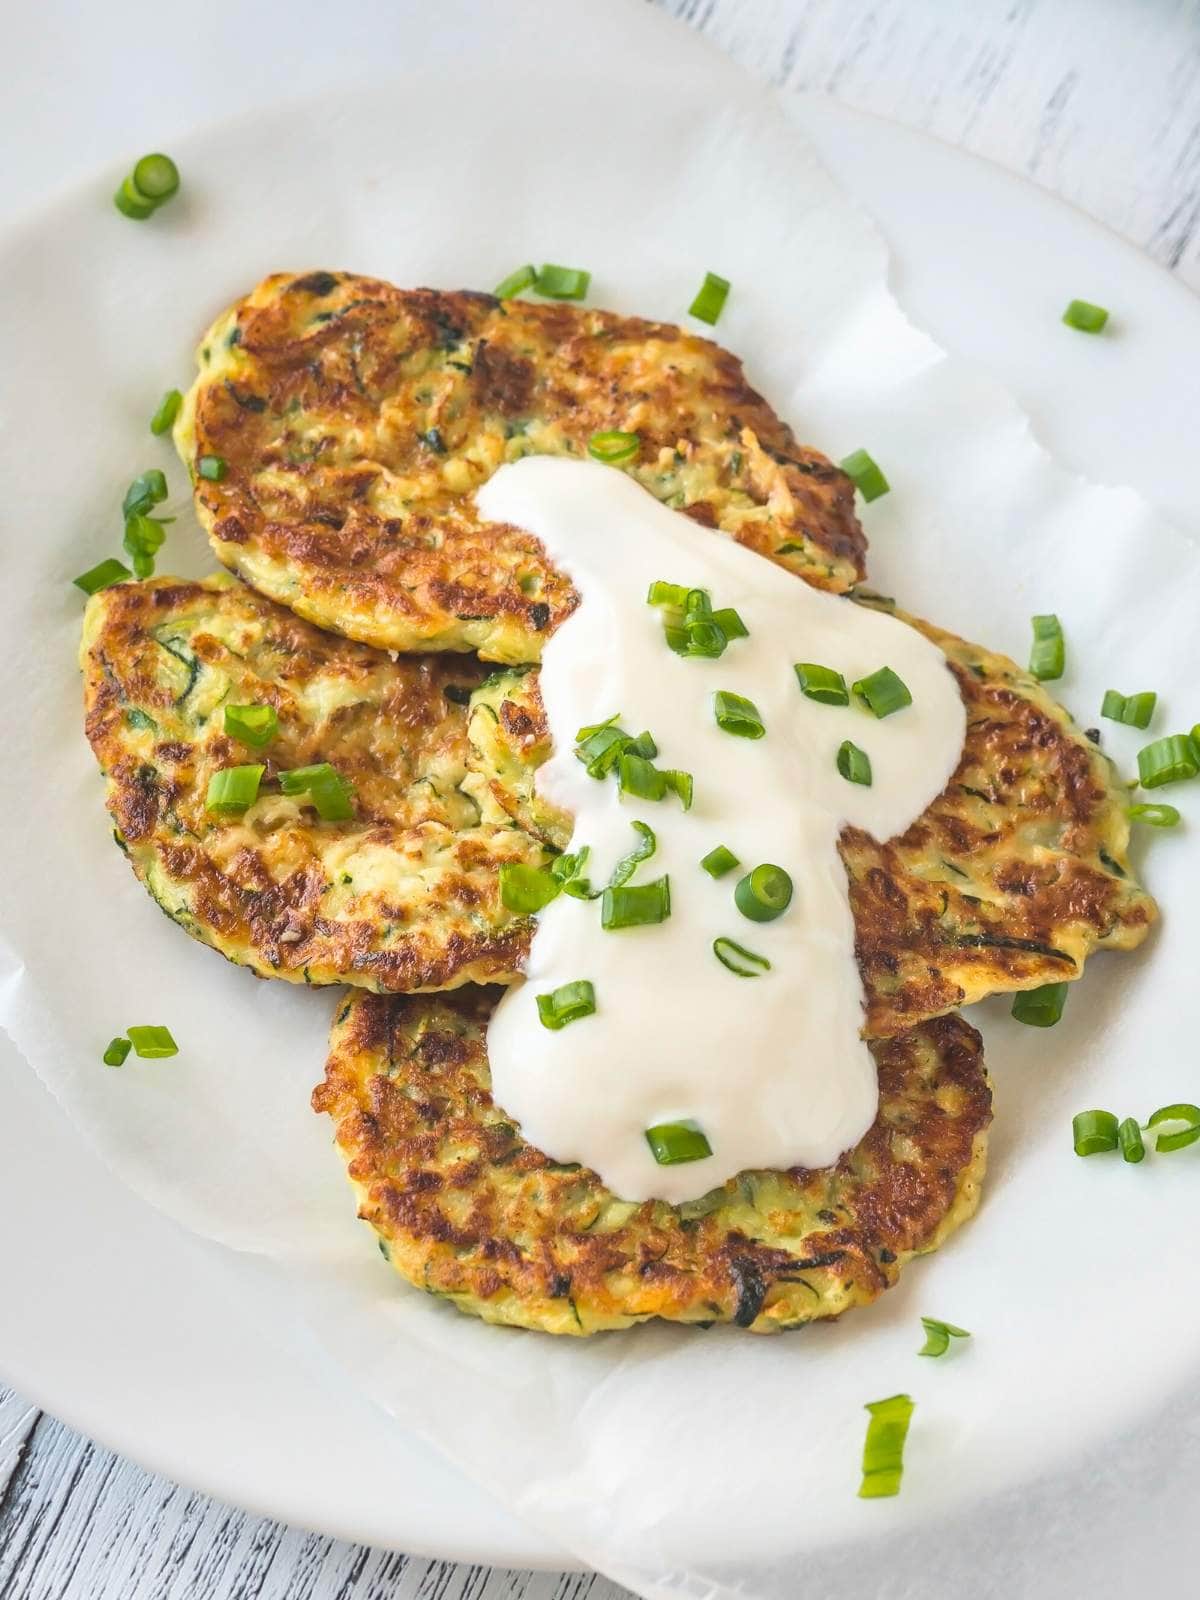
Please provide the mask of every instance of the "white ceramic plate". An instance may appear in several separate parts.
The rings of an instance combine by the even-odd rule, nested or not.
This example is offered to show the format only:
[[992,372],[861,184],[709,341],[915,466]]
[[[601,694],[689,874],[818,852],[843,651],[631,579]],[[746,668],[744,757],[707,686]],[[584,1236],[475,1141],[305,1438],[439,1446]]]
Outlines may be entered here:
[[[504,1565],[563,1565],[563,1559],[363,1402],[296,1327],[268,1270],[186,1235],[136,1201],[98,1165],[6,1045],[6,1087],[0,1129],[0,1373],[23,1393],[105,1442],[185,1483],[286,1520],[384,1546]],[[1200,366],[1200,313],[1193,298],[1132,249],[1018,180],[922,138],[818,101],[795,108],[834,171],[880,221],[897,251],[896,289],[909,309],[945,344],[990,364],[1028,408],[1044,441],[1065,460],[1097,478],[1132,482],[1188,529],[1197,522],[1190,482],[1196,385]],[[1095,342],[1046,338],[1047,316],[1074,292],[1117,306],[1138,335],[1106,343],[1098,360]]]

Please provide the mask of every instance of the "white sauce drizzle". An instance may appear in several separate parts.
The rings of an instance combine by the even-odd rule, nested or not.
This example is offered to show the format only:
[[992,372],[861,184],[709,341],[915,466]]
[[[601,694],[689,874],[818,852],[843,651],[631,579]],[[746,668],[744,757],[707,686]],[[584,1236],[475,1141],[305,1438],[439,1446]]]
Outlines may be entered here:
[[[476,496],[481,515],[533,533],[574,583],[582,603],[545,646],[540,684],[555,752],[537,774],[540,793],[576,818],[571,850],[591,846],[587,872],[597,888],[637,840],[630,819],[645,821],[657,835],[657,852],[634,873],[634,884],[670,874],[671,915],[662,925],[604,932],[598,903],[561,896],[540,915],[524,980],[508,990],[492,1019],[487,1040],[495,1098],[531,1143],[556,1160],[589,1166],[622,1199],[679,1202],[698,1197],[742,1170],[829,1166],[866,1133],[877,1112],[875,1063],[860,1037],[863,1000],[845,872],[835,848],[840,828],[850,822],[884,840],[904,830],[942,790],[959,760],[966,725],[963,704],[942,652],[905,623],[823,592],[662,505],[621,471],[589,462],[534,457],[501,467]],[[573,753],[578,729],[616,715],[630,735],[648,728],[660,747],[656,765],[693,772],[696,800],[687,814],[673,795],[658,803],[620,797],[615,777],[593,780]],[[736,607],[750,632],[714,661],[676,656],[664,643],[661,613],[645,601],[655,579],[710,590],[713,607]],[[880,721],[857,702],[843,709],[812,702],[798,689],[794,662],[813,662],[839,670],[849,684],[887,664],[912,692],[914,704]],[[789,909],[773,923],[750,922],[733,905],[737,879],[762,861],[784,867],[795,885]],[[644,1139],[648,1127],[687,1118],[699,1123],[714,1152],[698,1162],[659,1166]],[[554,1032],[539,1023],[535,996],[584,977],[595,985],[597,1012]],[[768,730],[759,741],[729,735],[714,720],[711,695],[722,688],[753,700]],[[772,970],[758,978],[739,978],[718,962],[711,945],[722,934],[771,960]],[[873,786],[852,785],[836,771],[835,753],[846,738],[869,753]],[[718,843],[732,850],[742,865],[718,881],[698,865]]]

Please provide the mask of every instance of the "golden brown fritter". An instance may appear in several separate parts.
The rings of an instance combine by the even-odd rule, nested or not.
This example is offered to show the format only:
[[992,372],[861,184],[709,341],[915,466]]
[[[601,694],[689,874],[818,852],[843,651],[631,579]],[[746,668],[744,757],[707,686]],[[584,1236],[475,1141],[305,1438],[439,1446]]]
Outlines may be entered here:
[[[502,464],[529,454],[585,456],[593,433],[617,429],[639,434],[641,451],[625,470],[659,499],[827,589],[844,592],[862,576],[864,547],[850,480],[818,453],[797,444],[791,431],[747,384],[739,360],[716,345],[676,327],[561,303],[499,302],[489,295],[399,289],[378,280],[339,272],[270,276],[215,322],[199,348],[200,373],[180,416],[175,440],[194,477],[197,512],[220,560],[259,590],[321,626],[389,649],[477,650],[484,658],[513,663],[537,660],[545,637],[574,607],[577,595],[530,535],[516,528],[479,523],[472,494]],[[219,483],[194,474],[205,456],[221,458],[227,469]]]
[[879,1117],[862,1141],[829,1169],[744,1173],[703,1198],[680,1206],[620,1201],[586,1168],[555,1163],[527,1144],[491,1098],[484,1032],[497,991],[463,989],[448,997],[353,996],[337,1012],[325,1082],[313,1094],[314,1108],[331,1116],[363,1218],[376,1230],[387,1258],[406,1280],[486,1320],[573,1335],[623,1327],[654,1317],[700,1324],[730,1322],[758,1333],[793,1327],[877,1299],[912,1255],[936,1249],[976,1209],[985,1163],[991,1099],[978,1034],[957,1017],[943,1017],[872,1048],[881,1081]]
[[[945,790],[901,837],[882,843],[858,828],[845,828],[838,846],[848,873],[858,958],[867,996],[866,1033],[881,1038],[986,995],[1079,977],[1093,949],[1132,949],[1144,938],[1157,913],[1153,901],[1134,880],[1127,856],[1129,831],[1124,794],[1111,764],[1034,679],[1010,661],[905,614],[877,597],[862,596],[864,603],[890,610],[944,650],[967,707],[967,731],[960,763]],[[571,820],[543,804],[534,790],[533,773],[550,751],[536,668],[498,674],[479,689],[471,706],[472,774],[466,783],[487,822],[510,820],[560,850],[571,838]]]
[[[500,906],[497,870],[501,860],[542,861],[542,846],[510,826],[480,825],[476,804],[459,788],[466,771],[466,698],[483,673],[476,662],[453,656],[399,660],[320,631],[224,575],[197,583],[166,578],[105,589],[87,605],[82,648],[87,734],[105,775],[117,839],[151,895],[187,932],[261,975],[315,984],[348,981],[381,988],[422,989],[511,976],[528,944],[528,929]],[[322,822],[306,797],[280,794],[277,773],[327,761],[355,785],[354,815],[344,823]],[[259,800],[242,816],[220,816],[205,808],[210,777],[221,768],[254,763],[266,764]],[[225,706],[268,704],[278,712],[278,735],[264,750],[250,749],[225,733]]]

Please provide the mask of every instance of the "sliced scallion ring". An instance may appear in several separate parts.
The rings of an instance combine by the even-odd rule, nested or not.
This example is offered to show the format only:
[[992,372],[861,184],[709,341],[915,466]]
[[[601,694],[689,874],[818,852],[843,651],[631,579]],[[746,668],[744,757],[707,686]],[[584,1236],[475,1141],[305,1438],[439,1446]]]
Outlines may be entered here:
[[1014,996],[1011,1012],[1014,1019],[1028,1025],[1043,1027],[1053,1026],[1060,1020],[1065,1004],[1068,986],[1066,982],[1058,982],[1019,992]]
[[1108,310],[1093,303],[1073,298],[1068,304],[1062,316],[1063,323],[1076,330],[1091,334],[1101,333],[1110,316]]
[[726,302],[731,286],[730,282],[724,278],[711,272],[706,272],[703,282],[689,308],[689,315],[710,325],[715,325],[719,318]]
[[542,1025],[553,1031],[557,1031],[572,1022],[595,1013],[596,1007],[594,988],[590,980],[577,980],[561,986],[550,993],[536,996],[538,1015]]
[[705,855],[700,862],[702,869],[715,879],[719,879],[739,865],[738,859],[725,845],[719,845]]
[[865,786],[872,786],[872,770],[869,757],[866,752],[847,739],[839,747],[836,758],[837,770],[843,778],[850,782]]
[[674,1122],[658,1124],[644,1131],[645,1137],[657,1163],[661,1165],[673,1165],[704,1159],[712,1154],[711,1144],[696,1122],[686,1119]]
[[260,764],[248,764],[221,769],[211,775],[206,794],[206,809],[218,815],[234,815],[242,813],[256,802],[265,766]]
[[633,875],[638,865],[652,857],[657,849],[656,835],[650,827],[643,822],[635,820],[631,825],[639,835],[639,841],[628,853],[619,860],[613,869],[609,882],[609,888],[618,888],[626,884]]
[[1160,1127],[1164,1123],[1182,1122],[1186,1125],[1182,1129],[1169,1133],[1161,1133],[1156,1137],[1155,1148],[1157,1152],[1170,1152],[1187,1146],[1200,1139],[1200,1106],[1189,1103],[1174,1103],[1160,1108],[1151,1115],[1146,1125],[1148,1129]]
[[1169,804],[1153,803],[1139,803],[1126,808],[1126,815],[1131,821],[1140,822],[1159,828],[1168,828],[1177,826],[1181,820],[1181,813],[1177,808]]
[[177,166],[171,158],[161,153],[151,153],[139,159],[131,175],[134,188],[141,197],[157,206],[174,195],[180,187],[180,176]]
[[1119,1126],[1117,1117],[1107,1110],[1095,1109],[1076,1113],[1072,1122],[1074,1152],[1079,1156],[1084,1157],[1117,1149],[1119,1142]]
[[1148,727],[1156,705],[1157,695],[1155,691],[1145,691],[1126,696],[1115,690],[1107,690],[1103,698],[1101,717],[1144,730]]
[[165,1026],[151,1025],[127,1027],[126,1034],[137,1056],[144,1059],[155,1059],[173,1056],[178,1053],[178,1047],[169,1030]]
[[74,579],[73,584],[89,596],[115,584],[124,581],[132,576],[131,570],[114,558],[108,558]]
[[857,698],[863,702],[875,717],[882,719],[912,704],[912,695],[902,679],[889,667],[885,666],[865,678],[855,681],[852,687]]
[[722,730],[734,736],[756,740],[762,738],[766,731],[761,715],[754,703],[747,698],[728,691],[716,691],[713,696],[714,719]]
[[278,773],[281,791],[288,796],[306,796],[323,821],[337,822],[349,820],[354,814],[351,784],[328,761]]
[[846,706],[849,702],[849,693],[844,677],[833,669],[815,663],[795,663],[794,670],[802,693],[808,698],[822,704],[838,706]]
[[945,1354],[952,1339],[965,1339],[971,1337],[969,1331],[937,1319],[921,1317],[921,1321],[926,1334],[925,1344],[918,1352],[920,1356],[938,1358]]
[[1127,1163],[1136,1164],[1144,1160],[1145,1150],[1140,1127],[1135,1118],[1125,1118],[1118,1126],[1118,1143],[1123,1160]]
[[890,492],[890,485],[882,470],[866,450],[859,448],[841,460],[840,467],[852,480],[865,502],[870,502]]
[[605,464],[624,464],[636,458],[640,448],[640,436],[635,432],[623,432],[619,430],[610,430],[594,433],[588,440],[588,453],[596,460]]
[[170,389],[163,397],[150,422],[150,430],[153,435],[160,436],[168,432],[176,420],[182,404],[182,393],[176,389]]
[[207,481],[220,482],[227,476],[227,463],[222,456],[211,454],[205,454],[198,458],[196,464],[196,472],[198,477]]
[[530,263],[516,269],[505,277],[496,287],[493,292],[495,298],[501,301],[514,298],[526,289],[532,287],[538,278],[536,268]]
[[783,868],[764,862],[740,879],[734,891],[735,904],[741,913],[749,919],[758,922],[774,921],[786,910],[792,899],[793,885],[790,876]]
[[275,708],[268,704],[254,703],[240,706],[229,705],[224,708],[224,727],[226,733],[253,748],[261,748],[271,742],[278,730],[278,717]]
[[867,1404],[865,1408],[870,1415],[862,1459],[862,1480],[858,1493],[861,1498],[891,1497],[899,1493],[903,1472],[903,1455],[910,1422],[916,1405],[907,1394],[897,1394],[886,1399]]
[[1139,779],[1141,786],[1148,789],[1194,778],[1200,770],[1200,753],[1194,740],[1188,734],[1177,734],[1158,739],[1138,752]]
[[1029,672],[1040,681],[1053,681],[1061,678],[1065,669],[1065,641],[1059,618],[1053,614],[1042,614],[1032,617],[1033,642],[1029,664]]
[[130,483],[122,502],[122,513],[125,518],[148,513],[152,507],[166,499],[168,492],[165,476],[161,469],[154,468],[142,473]]
[[541,910],[561,893],[561,882],[553,872],[518,862],[502,862],[499,869],[499,891],[502,904],[508,909],[522,915],[531,915]]
[[544,264],[538,272],[533,286],[537,294],[547,298],[577,301],[585,299],[590,282],[590,271],[551,264]]
[[738,976],[753,978],[771,970],[771,963],[767,958],[749,950],[728,937],[720,936],[714,940],[712,948],[714,953],[723,966]]
[[642,885],[626,885],[606,888],[601,898],[601,927],[611,931],[635,927],[662,924],[670,915],[669,877],[665,876]]
[[112,1039],[103,1053],[102,1059],[105,1065],[116,1067],[123,1065],[132,1048],[130,1040],[124,1037],[117,1037]]

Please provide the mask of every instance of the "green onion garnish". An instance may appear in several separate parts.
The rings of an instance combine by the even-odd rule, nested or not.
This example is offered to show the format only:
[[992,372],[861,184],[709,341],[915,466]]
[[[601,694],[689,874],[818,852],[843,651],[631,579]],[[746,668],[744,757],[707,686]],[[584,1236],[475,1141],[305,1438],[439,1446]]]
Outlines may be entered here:
[[74,579],[74,585],[90,596],[106,588],[131,577],[131,571],[115,558],[108,558]]
[[125,518],[146,514],[157,504],[166,499],[168,491],[165,475],[160,469],[154,468],[141,474],[131,482],[124,497],[122,511]]
[[151,1059],[163,1058],[176,1055],[178,1051],[178,1047],[169,1030],[165,1026],[146,1025],[128,1027],[126,1033],[138,1058]]
[[749,637],[749,631],[736,609],[730,606],[713,611],[711,621],[724,635],[727,642],[738,638]]
[[217,814],[241,814],[257,801],[260,783],[266,766],[257,764],[248,764],[223,769],[213,773],[209,781],[206,796],[206,809]]
[[1051,613],[1032,617],[1033,641],[1028,670],[1040,681],[1052,681],[1062,677],[1065,666],[1065,643],[1061,625],[1057,616]]
[[176,164],[165,154],[153,153],[140,158],[132,172],[133,187],[141,197],[157,206],[174,195],[180,186],[180,176]]
[[862,1481],[858,1493],[861,1498],[893,1497],[899,1493],[903,1471],[903,1454],[910,1422],[915,1406],[907,1394],[898,1394],[883,1400],[867,1404],[865,1408],[870,1414],[862,1461]]
[[885,666],[863,679],[857,680],[852,686],[854,693],[877,718],[884,718],[912,703],[912,696],[906,685],[892,669]]
[[670,583],[664,580],[656,580],[650,584],[647,596],[647,603],[652,606],[673,606],[681,608],[685,605],[689,592],[686,586]]
[[113,197],[116,208],[125,216],[135,220],[144,220],[150,217],[156,208],[155,203],[140,195],[133,182],[132,174],[125,176]]
[[609,888],[617,888],[626,884],[633,875],[638,865],[652,857],[657,849],[656,835],[650,827],[643,822],[634,820],[631,825],[640,836],[637,844],[616,863],[609,880]]
[[676,769],[659,769],[669,791],[676,794],[684,811],[690,810],[693,802],[694,783],[692,774]]
[[667,786],[664,776],[651,762],[630,750],[620,753],[618,764],[618,784],[621,793],[652,801],[662,801],[666,796]]
[[846,706],[849,702],[849,693],[843,676],[831,668],[811,663],[795,663],[794,670],[801,690],[806,697],[823,704],[839,706]]
[[1135,1118],[1126,1118],[1118,1125],[1118,1143],[1123,1160],[1128,1163],[1140,1163],[1146,1154],[1139,1125]]
[[676,1122],[659,1124],[646,1130],[645,1137],[657,1163],[661,1165],[669,1165],[690,1162],[708,1157],[712,1152],[708,1139],[696,1123],[690,1119]]
[[508,909],[522,915],[536,914],[557,897],[563,885],[554,872],[517,862],[503,862],[499,869],[499,887],[502,904]]
[[217,455],[207,454],[199,457],[196,464],[196,472],[200,478],[213,482],[221,482],[227,474],[227,464],[224,458]]
[[646,603],[662,609],[664,636],[669,647],[677,654],[717,659],[732,639],[749,637],[749,631],[736,609],[729,607],[714,611],[709,593],[701,588],[689,589],[659,579],[650,585]]
[[723,966],[738,976],[747,977],[756,977],[771,969],[771,964],[768,959],[751,951],[729,938],[721,936],[714,940],[712,948],[714,953]]
[[636,432],[623,432],[616,429],[594,433],[588,440],[588,453],[596,460],[606,464],[623,464],[636,458],[640,448],[640,438]]
[[171,389],[165,393],[150,422],[150,430],[153,435],[160,436],[164,434],[173,426],[182,404],[182,393],[176,389]]
[[1112,1113],[1105,1110],[1091,1110],[1077,1113],[1072,1121],[1074,1151],[1079,1156],[1088,1156],[1117,1149],[1119,1141],[1118,1120]]
[[282,793],[291,796],[307,795],[322,820],[335,822],[348,820],[353,814],[352,786],[327,762],[278,773]]
[[1126,815],[1130,820],[1143,822],[1149,825],[1161,828],[1175,827],[1181,820],[1181,814],[1177,808],[1169,804],[1141,803],[1126,808]]
[[889,492],[890,485],[881,469],[866,450],[858,448],[840,462],[840,467],[852,480],[865,502],[871,502]]
[[1157,696],[1153,691],[1140,692],[1127,697],[1114,690],[1107,690],[1104,696],[1101,709],[1102,717],[1142,729],[1147,728],[1154,712]]
[[969,1331],[937,1319],[921,1317],[921,1321],[926,1333],[926,1340],[918,1355],[928,1357],[941,1357],[948,1350],[951,1338],[971,1338]]
[[122,1037],[113,1038],[103,1053],[102,1060],[106,1065],[117,1067],[122,1066],[132,1047],[129,1039]]
[[787,872],[778,866],[764,863],[756,867],[739,881],[734,892],[735,903],[740,912],[749,919],[758,922],[772,921],[782,915],[790,903],[793,892],[792,880]]
[[1068,986],[1066,982],[1058,982],[1019,992],[1015,995],[1010,1013],[1017,1020],[1028,1025],[1043,1027],[1053,1026],[1060,1020],[1065,1004]]
[[535,284],[538,274],[533,264],[526,264],[516,269],[503,279],[493,291],[495,298],[502,300],[513,298]]
[[707,271],[702,285],[689,308],[689,314],[711,326],[716,324],[723,309],[731,287],[730,282],[722,277]]
[[1070,301],[1062,317],[1063,323],[1077,330],[1092,334],[1099,333],[1106,325],[1109,315],[1108,310],[1092,303],[1077,299]]
[[701,859],[700,865],[713,879],[719,879],[739,865],[739,859],[726,847],[720,844]]
[[665,876],[641,885],[610,886],[604,890],[601,902],[601,926],[607,930],[661,924],[670,914],[669,877]]
[[869,755],[848,739],[839,746],[836,759],[837,769],[842,777],[848,781],[865,786],[872,786],[872,771]]
[[1159,1152],[1169,1152],[1190,1145],[1200,1138],[1200,1106],[1189,1103],[1174,1103],[1160,1108],[1151,1115],[1147,1124],[1147,1128],[1155,1128],[1166,1122],[1185,1122],[1185,1128],[1174,1133],[1158,1134],[1154,1148]]
[[539,1018],[544,1027],[557,1032],[569,1023],[595,1013],[596,1007],[593,984],[587,980],[576,980],[560,987],[551,993],[538,995],[536,999]]
[[534,291],[543,297],[565,300],[582,300],[586,296],[590,282],[589,271],[545,263],[535,277]]
[[590,854],[590,846],[584,845],[577,853],[563,853],[552,862],[549,870],[551,875],[561,886],[562,891],[573,898],[588,900],[599,898],[601,890],[593,890],[589,879],[582,875]]
[[1138,752],[1139,780],[1142,786],[1149,789],[1195,777],[1200,770],[1200,752],[1192,738],[1185,734],[1167,736],[1155,741]]
[[129,555],[136,576],[140,579],[148,578],[154,572],[154,558],[165,539],[165,527],[161,520],[142,514],[128,515],[124,526],[123,547]]
[[224,707],[224,728],[226,733],[253,748],[261,748],[271,742],[278,730],[278,717],[275,709],[272,705],[257,703],[237,706],[231,705]]
[[716,691],[713,696],[714,715],[718,726],[731,735],[757,740],[765,735],[765,727],[758,709],[749,699],[728,691]]

